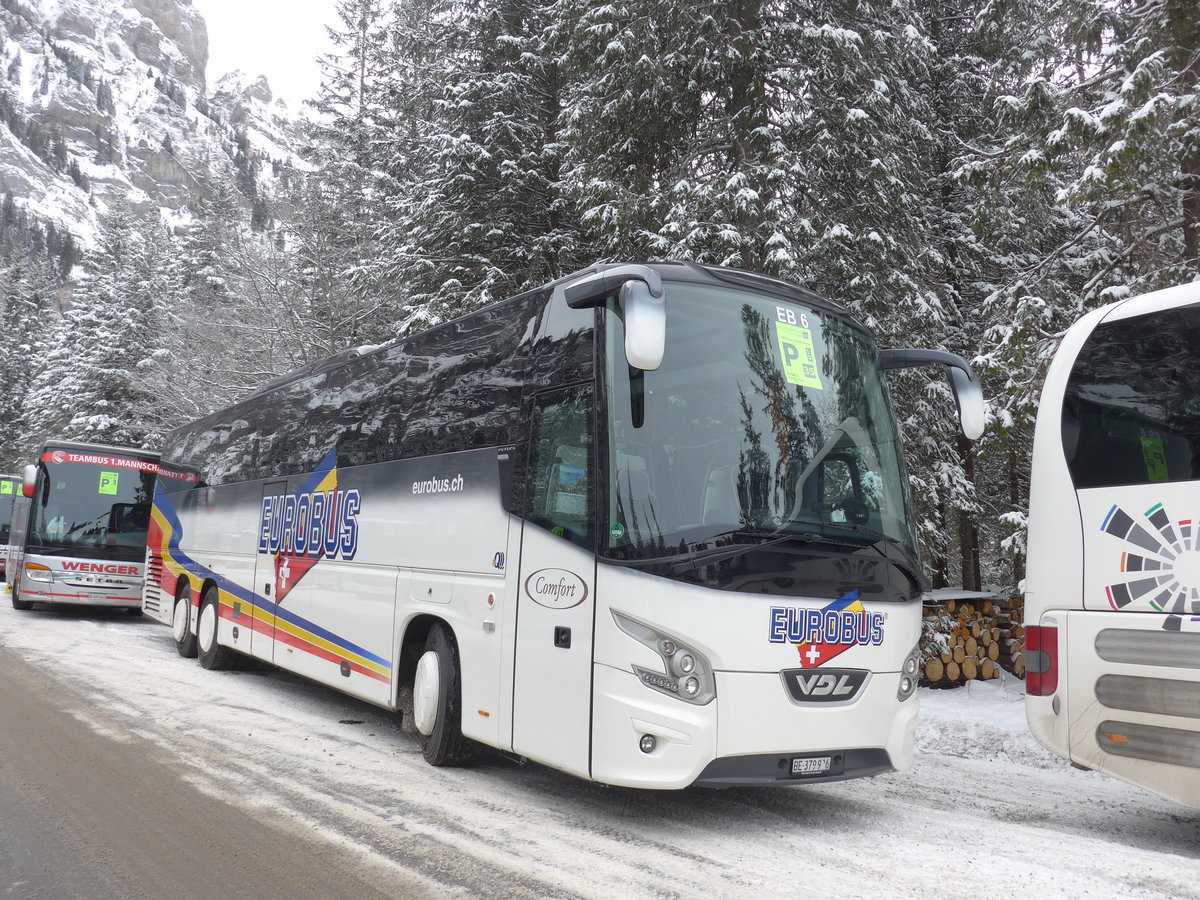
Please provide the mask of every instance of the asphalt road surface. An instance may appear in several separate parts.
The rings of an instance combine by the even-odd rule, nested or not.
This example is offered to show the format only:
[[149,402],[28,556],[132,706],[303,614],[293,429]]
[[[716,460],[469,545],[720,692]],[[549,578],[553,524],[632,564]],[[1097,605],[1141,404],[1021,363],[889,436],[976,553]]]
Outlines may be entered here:
[[23,898],[214,898],[234,895],[253,898],[421,897],[429,892],[394,869],[384,871],[348,850],[281,827],[197,790],[156,757],[154,747],[136,736],[105,736],[73,716],[70,710],[86,708],[88,698],[70,694],[59,680],[49,681],[8,649],[0,647],[0,848],[0,896]]

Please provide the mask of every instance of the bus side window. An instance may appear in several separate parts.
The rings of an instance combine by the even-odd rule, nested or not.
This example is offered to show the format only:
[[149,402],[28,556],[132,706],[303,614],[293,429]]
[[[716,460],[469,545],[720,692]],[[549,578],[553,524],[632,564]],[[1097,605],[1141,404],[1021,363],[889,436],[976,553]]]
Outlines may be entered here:
[[543,393],[534,397],[528,476],[530,481],[528,518],[559,536],[590,548],[592,544],[595,507],[591,471],[591,444],[592,390],[590,385],[583,384]]

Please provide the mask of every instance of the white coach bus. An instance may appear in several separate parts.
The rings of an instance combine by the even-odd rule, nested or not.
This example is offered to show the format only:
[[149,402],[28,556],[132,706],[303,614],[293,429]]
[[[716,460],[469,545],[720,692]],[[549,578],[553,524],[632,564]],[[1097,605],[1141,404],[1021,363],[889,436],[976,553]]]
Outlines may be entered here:
[[1082,317],[1066,334],[1048,370],[1037,419],[1033,452],[1026,583],[1027,716],[1033,734],[1049,749],[1080,766],[1108,773],[1190,806],[1200,807],[1200,481],[1200,283],[1120,301]]
[[122,607],[132,615],[141,615],[147,532],[158,463],[158,453],[93,444],[58,441],[45,444],[36,463],[26,467],[16,505],[8,551],[8,568],[13,608],[29,611],[37,603]]
[[8,549],[15,500],[20,494],[21,479],[14,475],[0,475],[0,581],[6,581],[6,576]]
[[165,441],[163,467],[198,473],[198,483],[161,479],[153,513],[145,610],[173,628],[179,651],[213,670],[236,662],[235,653],[272,663],[401,714],[433,765],[462,764],[477,741],[598,782],[646,788],[807,783],[871,775],[910,766],[917,709],[915,694],[921,587],[905,468],[883,373],[888,368],[935,364],[950,372],[972,437],[982,426],[982,397],[965,361],[933,350],[881,352],[844,309],[787,283],[733,270],[667,263],[596,267],[371,352],[343,354],[273,382],[233,407],[173,431]]

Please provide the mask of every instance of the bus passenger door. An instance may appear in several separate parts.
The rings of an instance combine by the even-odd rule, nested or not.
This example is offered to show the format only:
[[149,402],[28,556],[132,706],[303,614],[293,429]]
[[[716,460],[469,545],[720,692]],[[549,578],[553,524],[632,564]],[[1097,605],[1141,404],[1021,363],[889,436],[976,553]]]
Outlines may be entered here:
[[[260,533],[256,558],[253,592],[260,600],[255,609],[250,651],[252,656],[269,662],[273,661],[276,595],[277,590],[276,553],[271,550],[272,541],[279,542],[283,536]],[[287,496],[287,480],[265,483],[262,498]],[[280,517],[271,517],[271,522],[277,522]]]
[[525,519],[522,527],[516,629],[513,693],[513,750],[528,758],[588,778],[590,770],[591,687],[593,650],[595,557],[594,552],[595,493],[592,483],[592,389],[588,383],[536,395],[534,399],[531,436],[524,476]]

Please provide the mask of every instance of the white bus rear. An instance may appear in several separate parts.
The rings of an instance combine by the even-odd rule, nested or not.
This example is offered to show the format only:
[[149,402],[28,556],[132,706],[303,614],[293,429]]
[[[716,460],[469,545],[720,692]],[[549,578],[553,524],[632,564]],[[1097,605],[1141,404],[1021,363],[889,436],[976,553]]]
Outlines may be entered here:
[[1121,301],[1085,316],[1067,332],[1047,374],[1037,420],[1033,452],[1025,604],[1027,628],[1027,715],[1032,732],[1045,746],[1079,766],[1108,773],[1190,806],[1200,807],[1200,481],[1200,285],[1194,284]]

